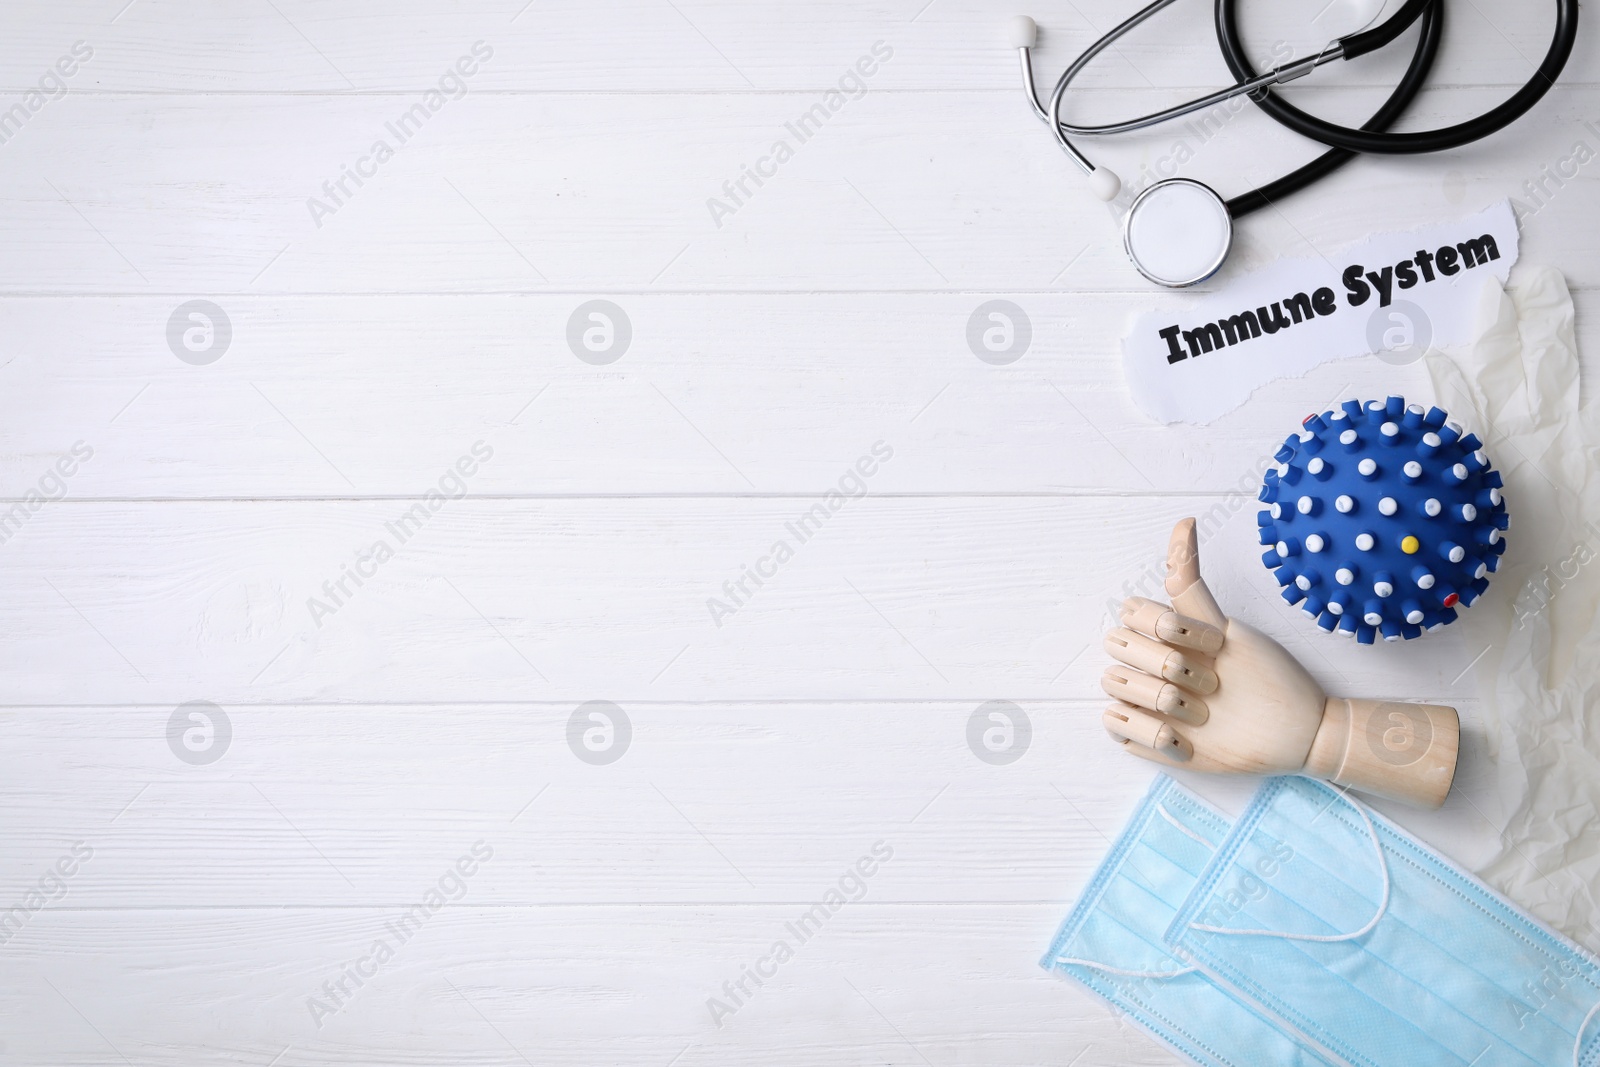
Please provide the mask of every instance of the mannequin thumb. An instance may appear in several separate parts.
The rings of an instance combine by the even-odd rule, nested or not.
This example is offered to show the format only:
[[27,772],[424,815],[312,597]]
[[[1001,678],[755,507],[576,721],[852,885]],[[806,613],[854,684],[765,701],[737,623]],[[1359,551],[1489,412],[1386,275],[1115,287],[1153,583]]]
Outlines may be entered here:
[[1201,576],[1195,519],[1190,517],[1180,520],[1174,527],[1169,544],[1165,587],[1173,607],[1181,613],[1222,628],[1226,627],[1227,619]]

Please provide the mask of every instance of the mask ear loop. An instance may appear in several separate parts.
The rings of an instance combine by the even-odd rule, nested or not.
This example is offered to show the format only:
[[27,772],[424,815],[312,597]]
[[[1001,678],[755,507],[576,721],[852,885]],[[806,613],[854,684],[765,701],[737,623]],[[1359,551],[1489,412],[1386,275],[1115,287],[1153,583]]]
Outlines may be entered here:
[[[1125,977],[1173,978],[1198,972],[1197,965],[1170,971],[1138,970],[1119,968],[1095,961],[1079,958],[1062,956],[1055,959],[1056,965],[1075,965]],[[1155,809],[1160,816],[1175,828],[1213,852],[1216,846],[1204,837],[1178,820],[1163,804],[1157,803]]]
[[1058,965],[1076,965],[1120,976],[1168,979],[1196,973],[1198,968],[1193,966],[1171,971],[1137,970],[1119,968],[1095,961],[1063,956],[1053,961]]
[[1572,1067],[1580,1067],[1580,1054],[1582,1049],[1584,1032],[1600,1011],[1600,1002],[1597,1002],[1588,1012],[1579,1026],[1575,1040],[1572,1057]]
[[1189,827],[1178,821],[1164,805],[1157,803],[1156,808],[1157,813],[1177,830],[1214,852],[1217,846]]
[[1189,928],[1200,931],[1241,936],[1257,936],[1323,943],[1335,943],[1358,939],[1372,930],[1385,914],[1389,905],[1391,885],[1388,867],[1376,829],[1364,806],[1341,791],[1340,796],[1350,804],[1363,819],[1377,853],[1383,882],[1382,899],[1375,916],[1359,929],[1345,934],[1331,935],[1304,934],[1262,929],[1235,929],[1190,922]]

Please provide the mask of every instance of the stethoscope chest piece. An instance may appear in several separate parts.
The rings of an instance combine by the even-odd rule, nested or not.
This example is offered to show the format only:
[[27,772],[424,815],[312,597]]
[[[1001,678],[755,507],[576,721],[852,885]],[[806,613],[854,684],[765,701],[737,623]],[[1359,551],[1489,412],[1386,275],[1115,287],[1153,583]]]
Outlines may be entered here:
[[1233,235],[1232,218],[1222,198],[1208,186],[1190,179],[1174,178],[1155,183],[1138,194],[1123,221],[1124,246],[1135,267],[1148,280],[1167,287],[1188,287],[1210,278],[1220,268],[1230,249]]

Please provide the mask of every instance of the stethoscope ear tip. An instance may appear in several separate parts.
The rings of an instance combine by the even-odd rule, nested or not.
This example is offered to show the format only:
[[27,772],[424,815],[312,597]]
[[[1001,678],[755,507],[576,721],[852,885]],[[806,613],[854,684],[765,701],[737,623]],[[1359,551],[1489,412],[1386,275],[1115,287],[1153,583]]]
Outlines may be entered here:
[[1031,48],[1036,44],[1038,30],[1036,22],[1030,17],[1025,15],[1017,15],[1007,21],[1007,36],[1008,46],[1014,48]]
[[1101,200],[1107,202],[1114,200],[1118,195],[1121,189],[1120,179],[1115,173],[1102,166],[1096,166],[1094,170],[1086,176],[1086,183],[1091,193]]

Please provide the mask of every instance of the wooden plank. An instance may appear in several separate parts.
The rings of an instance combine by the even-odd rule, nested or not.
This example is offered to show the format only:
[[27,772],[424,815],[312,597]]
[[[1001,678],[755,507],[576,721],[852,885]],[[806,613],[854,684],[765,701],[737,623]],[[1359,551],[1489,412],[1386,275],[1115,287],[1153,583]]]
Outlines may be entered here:
[[[318,1028],[307,1001],[365,955],[404,909],[212,911],[48,912],[8,945],[0,966],[0,994],[23,1026],[7,1030],[7,1054],[23,1062],[82,1066],[127,1061],[155,1067],[210,1063],[287,1065],[556,1064],[699,1065],[755,1061],[793,1067],[913,1063],[1037,1064],[1045,1062],[1142,1067],[1177,1063],[1175,1056],[1117,1018],[1091,994],[1037,967],[1066,904],[929,906],[877,905],[868,898],[845,906],[803,944],[768,981],[717,1027],[706,1002],[766,954],[811,902],[757,907],[485,908],[472,895],[502,875],[491,862],[481,868],[462,902],[439,910],[358,989]],[[830,866],[816,871],[813,894],[819,898],[843,872]],[[432,877],[408,890],[421,895],[433,884]]]
[[[803,142],[786,128],[809,103],[784,94],[514,97],[472,96],[429,118],[403,142],[388,130],[406,108],[392,97],[250,97],[71,96],[8,145],[0,164],[12,190],[0,209],[14,251],[0,267],[0,292],[159,293],[187,298],[232,293],[557,291],[586,298],[644,291],[1123,291],[1163,300],[1126,264],[1107,206],[1084,195],[1058,150],[1010,95],[880,94],[834,115]],[[1514,194],[1569,155],[1600,108],[1599,89],[1562,87],[1541,107],[1538,118],[1444,158],[1362,160],[1311,193],[1241,223],[1233,272],[1287,255],[1330,255],[1365,233],[1461,215]],[[1191,135],[1186,173],[1235,193],[1310,158],[1303,145],[1266,128],[1267,120],[1245,112],[1203,143]],[[1578,286],[1600,285],[1600,260],[1578,221],[1594,207],[1596,182],[1581,169],[1527,223],[1524,255],[1560,265]],[[1130,181],[1170,168],[1184,134],[1163,131],[1107,146],[1101,158]],[[1417,103],[1417,122],[1441,120],[1497,99],[1502,89],[1465,89]],[[741,176],[786,137],[794,154],[760,187]],[[1373,101],[1373,90],[1318,90],[1360,106]],[[1129,106],[1157,104],[1157,90],[1127,91]],[[345,166],[364,166],[371,175],[359,187],[343,175]],[[372,146],[381,139],[395,154],[380,166]],[[1359,216],[1326,205],[1359,201]],[[149,161],[130,173],[129,157]]]
[[[698,0],[667,5],[640,0],[608,0],[580,5],[527,4],[525,0],[477,0],[440,9],[423,1],[320,6],[309,0],[282,0],[269,7],[238,1],[202,5],[174,20],[158,5],[111,2],[94,11],[30,0],[14,5],[14,29],[0,51],[8,89],[31,89],[75,40],[87,41],[95,55],[67,82],[74,91],[194,92],[423,92],[477,39],[490,44],[495,54],[467,83],[478,92],[827,91],[878,40],[894,49],[894,58],[868,84],[882,89],[1012,89],[1016,63],[1004,43],[1004,12],[974,0],[850,3],[833,0],[789,8]],[[1436,67],[1438,85],[1520,85],[1548,45],[1553,19],[1548,0],[1523,0],[1454,12]],[[1132,35],[1080,79],[1087,89],[1209,86],[1225,74],[1215,47],[1210,8],[1180,4]],[[1360,24],[1353,5],[1292,0],[1242,5],[1249,47],[1261,68],[1319,50],[1328,40]],[[1084,7],[1041,5],[1032,10],[1041,22],[1040,71],[1050,76],[1136,5],[1130,3]],[[1318,73],[1324,81],[1391,85],[1409,54],[1407,43],[1367,60]],[[1571,82],[1595,80],[1591,51],[1580,48],[1572,58]]]
[[1206,428],[1152,426],[1127,398],[1118,353],[1121,329],[1146,300],[1033,293],[1011,297],[1032,325],[1033,341],[1017,361],[1001,367],[979,360],[967,342],[968,322],[989,297],[983,295],[619,297],[634,338],[625,356],[607,367],[582,362],[567,345],[565,326],[582,299],[552,296],[289,298],[224,298],[233,341],[218,363],[192,367],[168,350],[165,330],[178,298],[0,298],[0,322],[17,356],[0,374],[0,492],[20,499],[79,440],[94,453],[67,482],[73,499],[419,495],[480,439],[495,453],[470,482],[474,494],[824,493],[880,440],[895,453],[871,482],[874,493],[1230,492],[1246,484],[1311,408],[1331,406],[1348,396],[1432,395],[1421,366],[1395,368],[1370,357],[1324,367],[1304,380],[1269,385],[1244,409]]
[[[873,494],[1251,493],[1271,453],[1310,410],[1394,392],[1427,403],[1433,391],[1421,364],[1397,368],[1370,356],[1326,365],[1301,379],[1271,383],[1238,410],[1205,427],[1155,427],[1130,403],[1120,368],[1120,334],[1146,297],[1011,294],[1034,330],[1030,348],[1009,366],[986,364],[967,345],[967,323],[989,295],[619,296],[634,338],[623,358],[605,367],[582,362],[567,345],[565,327],[581,297],[225,297],[233,341],[218,363],[195,367],[174,357],[164,337],[178,298],[0,298],[0,326],[16,355],[0,373],[0,494],[20,500],[79,442],[94,453],[65,483],[71,499],[420,496],[480,440],[494,453],[469,480],[474,495],[823,494],[880,440],[895,453],[869,482]],[[1577,293],[1580,351],[1600,352],[1594,292]]]
[[31,709],[7,713],[8,731],[24,769],[6,787],[15,845],[6,869],[24,884],[79,839],[94,851],[71,890],[74,908],[403,905],[408,882],[425,882],[464,845],[482,836],[495,849],[494,881],[474,889],[473,904],[498,906],[716,902],[779,903],[805,900],[817,879],[881,837],[891,839],[896,858],[873,883],[876,902],[1051,901],[1086,879],[1154,773],[1114,747],[1099,728],[1100,701],[1029,703],[1016,763],[991,766],[970,751],[966,732],[977,703],[901,704],[626,705],[614,763],[592,765],[577,756],[567,736],[574,706],[229,707],[213,764],[189,764],[168,749],[169,708]]
[[[1167,532],[1176,517],[1200,512],[1207,575],[1229,609],[1283,641],[1326,684],[1360,696],[1446,697],[1473,691],[1463,675],[1473,655],[1450,630],[1404,646],[1361,647],[1322,633],[1278,599],[1275,582],[1259,561],[1253,499],[1180,500],[1139,498],[837,498],[835,513],[809,499],[439,500],[436,514],[410,501],[337,502],[67,503],[44,507],[5,545],[15,590],[3,607],[13,639],[0,650],[13,701],[30,703],[341,702],[512,700],[994,699],[1081,696],[1092,691],[1101,670],[1099,644],[1112,607],[1126,592],[1159,590]],[[758,588],[743,569],[757,566],[775,574]],[[359,587],[345,572],[356,566],[370,574]]]
[[[91,852],[62,903],[74,909],[155,909],[399,907],[461,849],[482,837],[494,850],[494,878],[474,885],[471,904],[482,907],[789,903],[808,899],[819,878],[882,837],[896,854],[871,883],[874,903],[1054,902],[1079,892],[1156,772],[1105,738],[1097,699],[1009,702],[1011,763],[981,760],[968,731],[997,727],[989,702],[663,704],[626,701],[603,765],[582,759],[567,734],[575,716],[585,728],[606,727],[571,704],[322,706],[231,705],[209,715],[212,734],[194,737],[190,763],[167,738],[175,710],[163,706],[14,709],[3,714],[13,767],[3,791],[8,851],[0,901],[18,899],[78,841]],[[1485,811],[1495,811],[1487,755],[1474,739],[1463,756],[1457,791],[1440,814],[1379,805],[1463,860],[1478,854]],[[1184,784],[1228,811],[1241,811],[1258,781],[1180,774]],[[1470,737],[1481,733],[1475,700],[1460,703]],[[184,730],[208,724],[181,714]]]

